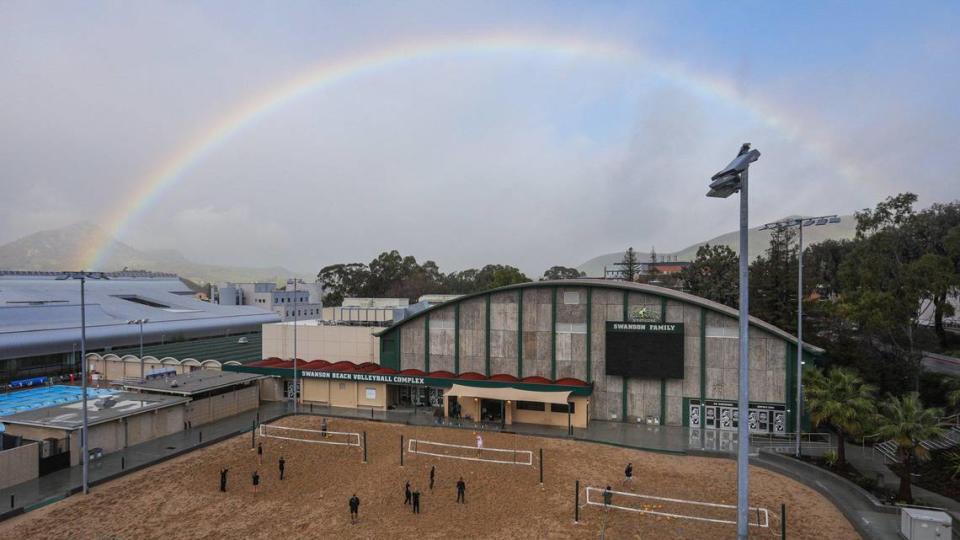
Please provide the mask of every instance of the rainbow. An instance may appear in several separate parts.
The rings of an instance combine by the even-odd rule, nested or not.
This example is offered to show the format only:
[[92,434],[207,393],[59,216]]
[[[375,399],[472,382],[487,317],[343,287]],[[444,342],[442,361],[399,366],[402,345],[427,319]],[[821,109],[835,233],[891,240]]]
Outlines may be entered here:
[[170,155],[129,194],[102,228],[103,236],[88,245],[79,255],[79,268],[107,270],[104,266],[112,239],[117,237],[159,200],[163,194],[184,179],[188,170],[221,147],[239,132],[288,104],[316,91],[391,66],[449,55],[494,54],[525,52],[560,58],[588,58],[593,60],[621,62],[644,67],[652,73],[699,96],[724,102],[744,110],[791,140],[796,140],[820,157],[828,160],[848,177],[860,176],[855,167],[831,155],[826,145],[804,137],[800,124],[753,97],[748,100],[728,81],[692,73],[681,65],[658,60],[638,49],[612,43],[524,33],[526,34],[489,34],[395,44],[319,65],[250,99],[195,134]]

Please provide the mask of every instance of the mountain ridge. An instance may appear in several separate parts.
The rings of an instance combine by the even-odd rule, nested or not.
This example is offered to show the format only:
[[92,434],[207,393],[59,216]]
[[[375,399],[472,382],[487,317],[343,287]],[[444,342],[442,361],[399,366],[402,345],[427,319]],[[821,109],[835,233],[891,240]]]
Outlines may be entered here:
[[[250,267],[208,264],[192,261],[175,249],[141,250],[113,238],[108,238],[102,267],[90,270],[117,271],[125,268],[175,273],[184,278],[201,283],[264,281],[271,282],[282,282],[291,277],[311,278],[312,276],[292,271],[281,266],[265,267]],[[39,231],[0,246],[0,269],[46,271],[79,270],[83,264],[85,254],[91,245],[100,245],[108,236],[102,229],[89,222],[81,222],[61,228]]]
[[[804,247],[830,239],[837,240],[854,238],[856,223],[854,215],[841,215],[839,223],[808,227],[804,228]],[[687,262],[694,261],[697,249],[704,244],[717,245],[726,245],[737,252],[739,244],[739,231],[731,231],[700,242],[692,244],[680,250],[672,252],[658,252],[658,259],[662,261],[666,259]],[[595,256],[576,267],[590,277],[602,277],[605,266],[614,270],[614,264],[622,260],[623,251]],[[751,260],[762,254],[769,244],[770,231],[761,231],[759,226],[748,229],[748,248]],[[637,251],[640,262],[649,262],[650,254],[643,251]],[[801,217],[794,215],[783,217],[780,221]]]

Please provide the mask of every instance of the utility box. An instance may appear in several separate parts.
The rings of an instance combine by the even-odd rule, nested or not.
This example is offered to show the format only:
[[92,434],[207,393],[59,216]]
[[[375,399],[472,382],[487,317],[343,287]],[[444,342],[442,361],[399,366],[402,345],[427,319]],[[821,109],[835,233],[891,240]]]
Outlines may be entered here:
[[907,540],[952,540],[952,524],[951,517],[946,513],[941,511],[903,507],[900,514],[900,535]]

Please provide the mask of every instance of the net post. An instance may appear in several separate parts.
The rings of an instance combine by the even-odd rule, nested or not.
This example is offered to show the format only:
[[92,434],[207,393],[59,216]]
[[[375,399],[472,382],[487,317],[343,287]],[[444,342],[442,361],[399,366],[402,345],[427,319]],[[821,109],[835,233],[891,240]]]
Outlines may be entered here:
[[401,433],[400,438],[400,466],[403,467],[404,465],[404,437]]
[[786,540],[786,518],[787,520],[786,513],[786,507],[785,503],[781,503],[781,536],[782,540]]
[[543,450],[541,447],[539,450],[539,482],[542,488],[544,482],[543,477],[544,472],[543,471]]
[[252,426],[251,433],[251,449],[255,449],[256,429],[256,421],[254,421]]
[[579,492],[580,482],[578,478],[575,483],[575,523],[579,523],[579,507],[580,509],[579,500]]
[[757,518],[757,526],[760,527],[761,525],[761,511],[759,507],[758,506],[756,510]]

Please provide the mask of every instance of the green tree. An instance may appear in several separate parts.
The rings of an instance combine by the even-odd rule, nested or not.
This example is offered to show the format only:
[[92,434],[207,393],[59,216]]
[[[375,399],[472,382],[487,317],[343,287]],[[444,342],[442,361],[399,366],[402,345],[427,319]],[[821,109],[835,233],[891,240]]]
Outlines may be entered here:
[[621,262],[615,264],[620,267],[619,273],[622,279],[632,282],[635,281],[640,274],[641,268],[641,263],[637,254],[631,246],[624,254]]
[[322,268],[316,276],[323,284],[323,303],[328,306],[340,306],[345,297],[354,296],[360,296],[365,289],[370,278],[370,272],[366,265],[358,263],[328,265]]
[[960,201],[946,204],[935,203],[929,208],[916,214],[906,226],[911,234],[915,237],[923,253],[922,258],[923,269],[928,286],[929,299],[933,305],[933,315],[934,327],[941,349],[949,348],[949,335],[943,324],[944,318],[955,314],[949,298],[956,293],[960,287]]
[[834,366],[825,374],[817,368],[806,368],[804,375],[804,400],[812,420],[815,426],[825,425],[837,435],[837,455],[839,464],[845,463],[845,436],[860,434],[865,423],[869,421],[874,411],[874,387],[864,382],[856,372],[848,368]]
[[917,387],[920,370],[920,353],[917,342],[920,310],[930,294],[930,270],[928,262],[920,262],[922,251],[920,243],[908,226],[915,215],[911,205],[916,199],[915,195],[908,193],[889,198],[878,204],[875,209],[857,212],[857,240],[849,255],[841,265],[840,274],[843,290],[839,307],[842,313],[855,324],[860,340],[868,346],[876,349],[896,363]]
[[804,279],[805,295],[815,292],[823,299],[835,299],[841,293],[840,267],[853,248],[854,242],[847,240],[835,240],[830,239],[808,246],[804,251]]
[[724,245],[711,246],[706,244],[698,248],[695,260],[680,272],[680,276],[685,286],[691,293],[734,308],[738,307],[739,281],[739,257],[732,249]]
[[880,407],[880,413],[877,419],[879,435],[885,439],[894,441],[897,446],[897,452],[903,467],[900,482],[898,499],[909,503],[913,501],[911,487],[911,475],[916,464],[929,459],[929,451],[921,445],[922,441],[938,437],[944,433],[940,425],[941,409],[924,407],[916,392],[912,392],[902,397],[890,396]]
[[771,232],[769,248],[750,265],[750,314],[790,332],[796,331],[797,280],[798,261],[796,244],[797,230],[790,227],[778,227]]
[[586,276],[585,273],[573,268],[562,266],[553,266],[544,272],[541,281],[551,280],[572,279],[580,278]]

